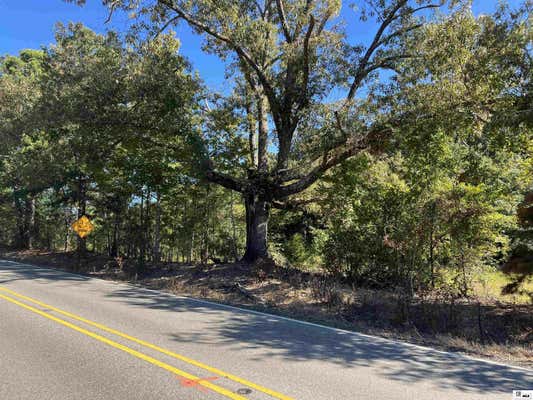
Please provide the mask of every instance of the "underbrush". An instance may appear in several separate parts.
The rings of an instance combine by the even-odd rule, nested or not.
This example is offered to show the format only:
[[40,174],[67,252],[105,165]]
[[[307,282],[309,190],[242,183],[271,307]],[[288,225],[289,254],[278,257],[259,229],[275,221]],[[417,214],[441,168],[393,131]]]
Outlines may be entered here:
[[288,266],[280,267],[274,263],[265,261],[254,266],[243,264],[191,265],[175,264],[146,265],[145,273],[139,277],[131,260],[110,259],[103,256],[91,255],[78,266],[75,254],[69,253],[3,252],[2,257],[79,272],[105,279],[132,281],[147,287],[245,307],[379,336],[398,339],[448,350],[457,351],[514,364],[533,367],[533,305],[525,298],[502,296],[499,289],[507,284],[508,278],[490,270],[474,284],[470,297],[464,298],[451,288],[444,287],[411,295],[399,287],[388,290],[380,290],[349,286],[317,272],[305,272]]

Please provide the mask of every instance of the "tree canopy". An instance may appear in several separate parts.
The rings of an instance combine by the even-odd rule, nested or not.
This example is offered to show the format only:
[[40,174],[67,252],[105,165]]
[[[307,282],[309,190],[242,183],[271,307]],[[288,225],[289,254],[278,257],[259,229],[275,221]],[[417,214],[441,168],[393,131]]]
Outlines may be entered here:
[[[476,267],[501,265],[514,252],[517,208],[531,184],[531,32],[528,2],[515,11],[502,4],[493,15],[473,16],[467,1],[362,0],[352,16],[374,21],[375,31],[367,45],[356,43],[339,16],[344,3],[337,1],[268,0],[258,1],[105,0],[111,15],[119,9],[135,14],[132,30],[125,36],[115,32],[100,35],[81,25],[57,26],[56,44],[38,51],[28,50],[2,59],[0,81],[0,133],[6,145],[1,150],[0,176],[3,215],[15,215],[1,232],[4,239],[28,247],[32,238],[52,246],[70,247],[69,225],[73,218],[89,213],[98,225],[91,247],[144,260],[238,258],[251,262],[280,253],[295,263],[315,263],[347,279],[370,284],[398,282],[414,288],[435,285],[440,271],[449,268],[467,292],[468,276]],[[204,50],[223,60],[230,80],[226,93],[211,93],[179,51],[179,41],[170,29],[183,22],[204,38]],[[81,239],[77,247],[82,250],[88,245]]]

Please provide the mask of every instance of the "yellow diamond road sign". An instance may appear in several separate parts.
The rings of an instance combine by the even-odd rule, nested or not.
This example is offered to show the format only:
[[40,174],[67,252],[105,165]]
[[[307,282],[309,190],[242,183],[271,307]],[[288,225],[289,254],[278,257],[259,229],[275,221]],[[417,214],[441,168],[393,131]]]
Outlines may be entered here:
[[71,225],[74,230],[82,239],[89,235],[92,230],[94,229],[94,225],[92,223],[86,216],[83,216]]

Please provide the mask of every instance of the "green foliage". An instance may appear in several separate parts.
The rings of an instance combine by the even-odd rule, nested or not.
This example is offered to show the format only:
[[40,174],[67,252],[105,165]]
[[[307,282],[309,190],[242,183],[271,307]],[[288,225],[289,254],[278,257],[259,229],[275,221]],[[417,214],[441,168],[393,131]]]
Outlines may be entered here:
[[[197,262],[237,260],[246,247],[246,212],[241,195],[264,200],[271,217],[270,246],[292,264],[309,270],[324,270],[357,284],[379,287],[400,287],[409,292],[437,287],[468,295],[480,276],[503,265],[510,257],[530,258],[532,245],[529,200],[523,196],[531,187],[533,142],[531,120],[531,31],[525,8],[512,13],[503,6],[493,15],[476,17],[462,4],[424,24],[407,9],[389,28],[385,43],[365,65],[363,47],[349,45],[341,26],[323,22],[340,13],[340,1],[313,2],[309,10],[302,1],[285,1],[286,27],[278,17],[264,16],[252,2],[240,1],[221,7],[217,1],[178,2],[197,22],[195,29],[206,34],[205,23],[224,38],[207,35],[206,49],[227,61],[228,71],[237,77],[230,96],[208,92],[179,51],[179,41],[170,33],[147,37],[133,33],[125,39],[113,31],[100,35],[79,24],[58,25],[55,44],[40,51],[28,50],[0,59],[0,77],[0,242],[26,247],[35,246],[69,250],[76,244],[69,225],[83,212],[91,217],[97,227],[86,243],[90,250],[139,260]],[[140,27],[153,33],[174,14],[160,1],[138,10],[153,19],[138,19]],[[361,84],[346,101],[331,101],[332,89],[347,91],[359,72]],[[389,12],[393,1],[376,2],[378,11]],[[140,2],[114,1],[116,7],[138,6]],[[372,10],[366,10],[362,18],[372,17]],[[394,71],[384,77],[378,69]],[[279,40],[292,34],[297,40]]]
[[[511,249],[511,235],[517,228],[515,213],[522,194],[531,184],[531,177],[525,175],[531,160],[531,126],[523,117],[524,88],[530,84],[530,60],[526,22],[502,10],[492,17],[486,16],[476,19],[468,12],[460,11],[418,32],[412,46],[423,57],[415,63],[404,61],[405,74],[392,84],[403,86],[397,112],[408,108],[418,110],[411,121],[397,131],[388,155],[378,157],[366,155],[349,162],[330,176],[322,188],[327,194],[324,204],[331,230],[325,249],[327,269],[357,283],[378,286],[399,285],[409,289],[454,284],[464,296],[469,293],[472,281],[487,267],[500,266],[507,258]],[[450,105],[454,102],[462,102],[461,112]],[[433,116],[429,119],[419,117],[426,113]]]

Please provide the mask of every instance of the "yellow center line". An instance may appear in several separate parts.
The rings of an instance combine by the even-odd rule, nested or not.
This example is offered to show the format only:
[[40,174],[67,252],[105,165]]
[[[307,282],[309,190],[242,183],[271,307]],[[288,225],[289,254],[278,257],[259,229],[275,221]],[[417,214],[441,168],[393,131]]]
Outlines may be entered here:
[[159,367],[189,380],[194,381],[203,386],[211,390],[234,400],[247,400],[247,398],[236,394],[224,388],[213,384],[208,381],[202,380],[198,377],[181,370],[147,355],[104,337],[75,325],[42,311],[4,295],[0,294],[0,298],[8,301],[51,320],[106,344]]
[[[227,378],[233,381],[269,395],[270,396],[280,400],[294,400],[293,398],[253,383],[247,380],[207,365],[195,360],[134,337],[106,326],[60,309],[34,299],[23,295],[6,288],[0,286],[0,291],[3,291],[21,299],[28,301],[68,317],[92,326],[104,331],[123,338],[182,361],[210,372]],[[231,397],[242,399],[243,397],[240,396],[236,397]],[[47,313],[46,317],[51,317]]]

